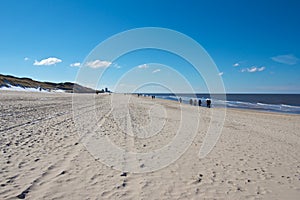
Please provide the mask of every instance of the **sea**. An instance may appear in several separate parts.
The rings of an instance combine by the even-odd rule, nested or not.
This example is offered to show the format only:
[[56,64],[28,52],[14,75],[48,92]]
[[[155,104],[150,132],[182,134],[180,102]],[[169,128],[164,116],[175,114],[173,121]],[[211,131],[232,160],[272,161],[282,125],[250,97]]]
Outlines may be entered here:
[[211,98],[212,107],[223,107],[243,109],[249,109],[262,111],[273,112],[287,113],[294,114],[300,114],[300,94],[228,94],[224,95],[220,94],[178,94],[160,93],[156,94],[152,93],[146,93],[142,95],[150,96],[154,95],[157,98],[170,100],[177,101],[181,98],[183,103],[189,104],[190,99],[197,100],[201,100],[202,103],[201,106],[206,107],[206,100]]

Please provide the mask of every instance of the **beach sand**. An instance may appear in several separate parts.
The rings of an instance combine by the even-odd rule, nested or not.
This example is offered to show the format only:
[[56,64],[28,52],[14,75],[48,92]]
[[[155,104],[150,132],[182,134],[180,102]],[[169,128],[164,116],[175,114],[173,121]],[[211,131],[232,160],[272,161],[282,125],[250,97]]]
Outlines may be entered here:
[[[205,157],[200,159],[198,155],[211,120],[212,112],[224,112],[221,108],[206,108],[180,104],[176,102],[128,95],[96,95],[95,103],[91,101],[86,101],[84,106],[78,107],[74,114],[72,109],[72,94],[31,93],[27,92],[11,92],[6,91],[0,93],[0,195],[0,199],[125,199],[300,199],[300,115],[293,115],[233,109],[227,109],[225,121],[220,137],[212,151]],[[143,153],[157,149],[168,144],[175,135],[180,125],[181,108],[194,110],[199,116],[199,125],[196,136],[187,150],[178,159],[161,169],[145,173],[124,172],[101,162],[90,153],[86,147],[84,131],[96,131],[99,137],[104,134],[116,145],[127,150]],[[142,131],[141,127],[146,126],[157,135],[144,139],[139,139],[123,134],[129,122],[133,133]],[[129,110],[130,123],[124,116],[124,98],[130,99]],[[77,125],[73,118],[73,113],[76,119],[87,121],[86,127]],[[120,104],[111,112],[111,98]],[[84,99],[90,95],[82,94],[77,96]],[[151,122],[150,115],[156,118],[155,124]],[[192,115],[185,115],[191,118],[186,120],[193,122]],[[99,119],[92,119],[95,112]],[[97,123],[102,125],[95,129]],[[163,125],[163,129],[158,128]]]

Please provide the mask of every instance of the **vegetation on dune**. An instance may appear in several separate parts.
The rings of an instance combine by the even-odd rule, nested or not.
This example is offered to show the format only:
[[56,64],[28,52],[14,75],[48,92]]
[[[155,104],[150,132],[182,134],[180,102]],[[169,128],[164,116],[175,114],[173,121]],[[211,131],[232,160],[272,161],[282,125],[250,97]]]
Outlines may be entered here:
[[73,93],[93,93],[96,91],[95,90],[80,85],[75,83],[69,82],[57,83],[36,81],[29,78],[20,78],[8,75],[1,75],[0,73],[0,87],[8,87],[13,86],[27,88],[40,88],[44,90],[50,90],[48,91],[55,90],[63,90],[67,92]]

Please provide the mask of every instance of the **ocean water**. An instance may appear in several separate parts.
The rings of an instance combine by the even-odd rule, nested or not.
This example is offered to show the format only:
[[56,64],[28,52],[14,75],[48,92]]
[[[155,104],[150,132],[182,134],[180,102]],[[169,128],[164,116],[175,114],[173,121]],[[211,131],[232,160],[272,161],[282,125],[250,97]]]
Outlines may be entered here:
[[230,108],[251,109],[264,111],[275,112],[279,112],[295,114],[300,114],[300,94],[228,94],[224,95],[216,94],[212,95],[208,94],[152,94],[144,94],[147,95],[154,95],[158,98],[171,100],[178,101],[181,97],[183,102],[189,104],[189,99],[197,99],[202,101],[202,106],[206,106],[206,100],[207,98],[211,99],[212,103],[212,107],[226,107]]

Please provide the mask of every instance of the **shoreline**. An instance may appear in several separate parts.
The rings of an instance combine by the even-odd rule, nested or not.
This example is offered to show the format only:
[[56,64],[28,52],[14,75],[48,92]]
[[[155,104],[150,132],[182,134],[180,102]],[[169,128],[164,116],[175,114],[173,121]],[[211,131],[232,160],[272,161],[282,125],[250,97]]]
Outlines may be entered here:
[[[277,111],[269,110],[271,111],[259,109],[246,108],[242,108],[226,107],[216,107],[212,106],[211,108],[207,108],[206,106],[200,106],[200,107],[196,105],[191,105],[188,103],[182,103],[180,104],[187,105],[193,107],[203,108],[208,109],[226,109],[239,111],[244,112],[250,111],[248,112],[255,112],[268,114],[272,114],[289,115],[293,115],[300,116],[300,113],[294,113],[281,111]],[[179,101],[168,99],[160,98],[158,97],[153,101],[158,100],[166,101],[170,102],[179,103]],[[148,98],[150,100],[151,97],[145,97],[141,96],[138,98]],[[136,98],[135,94],[129,94],[135,96]],[[212,104],[213,106],[213,101]]]
[[157,98],[164,99],[173,100],[171,101],[176,101],[180,98],[182,98],[183,103],[189,104],[189,99],[197,99],[197,100],[201,99],[203,108],[206,103],[205,102],[207,98],[212,100],[212,105],[215,107],[224,107],[231,108],[246,109],[262,111],[273,112],[285,113],[300,114],[300,94],[226,94],[226,98],[221,94],[195,94],[191,96],[193,94],[184,94],[180,95],[168,94],[157,94]]
[[[202,106],[199,108],[216,109],[226,109],[239,111],[243,111],[247,112],[247,111],[251,112],[255,112],[269,114],[274,114],[298,116],[300,115],[300,113],[287,112],[283,111],[266,110],[260,109],[248,108],[244,108],[226,107],[227,106],[223,107],[219,106],[215,107],[212,102],[212,106],[213,105],[211,108],[207,108],[206,106]],[[15,94],[15,95],[19,93],[24,94],[31,94],[29,93],[37,94],[41,94],[48,95],[46,94],[61,95],[74,95],[74,93],[62,92],[49,92],[29,91],[22,91],[4,90],[0,90],[0,94],[3,93],[11,93]],[[179,103],[178,101],[174,100],[157,97],[155,100],[161,100],[171,102]],[[97,94],[89,93],[76,93],[76,95],[95,95]],[[200,107],[198,106],[191,105],[188,103],[181,103],[184,105],[188,105],[194,107]],[[146,98],[150,99],[152,97],[148,96],[141,96],[138,98]],[[125,95],[125,94],[126,93],[113,93],[111,94],[120,95]],[[126,94],[126,95],[131,95],[135,97],[137,97],[136,94]],[[99,96],[102,95],[109,95],[104,93],[105,94],[98,94]]]

